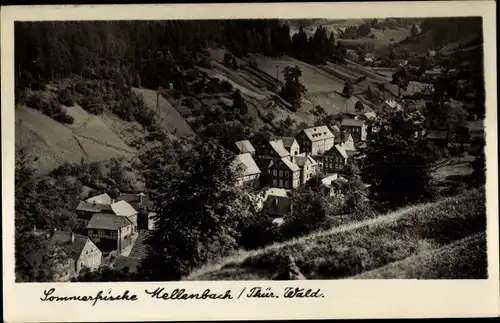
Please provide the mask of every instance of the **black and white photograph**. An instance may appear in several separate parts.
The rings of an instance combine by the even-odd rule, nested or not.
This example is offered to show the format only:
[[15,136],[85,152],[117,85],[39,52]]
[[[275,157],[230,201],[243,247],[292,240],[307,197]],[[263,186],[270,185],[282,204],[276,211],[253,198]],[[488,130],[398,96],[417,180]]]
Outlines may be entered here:
[[16,108],[15,229],[16,282],[96,282],[115,281],[381,279],[487,279],[485,192],[483,38],[481,17],[417,18],[386,17],[361,19],[106,21],[66,21],[16,22],[15,27],[15,98]]
[[[333,15],[278,18],[162,19],[29,20],[13,22],[12,98],[12,114],[15,118],[10,139],[2,135],[2,149],[13,146],[13,215],[14,230],[12,248],[15,283],[51,283],[56,290],[36,294],[43,302],[62,285],[84,286],[96,283],[128,283],[165,282],[160,287],[168,289],[168,283],[248,282],[289,281],[290,286],[306,286],[307,281],[382,280],[456,280],[488,281],[492,274],[487,213],[487,185],[497,185],[489,172],[486,115],[496,114],[496,102],[490,102],[484,73],[497,67],[485,60],[485,24],[483,16],[373,15],[365,11],[357,19]],[[269,290],[248,287],[232,296],[274,297]],[[320,291],[304,293],[297,287],[295,297],[325,297]],[[187,291],[184,299],[197,298]]]

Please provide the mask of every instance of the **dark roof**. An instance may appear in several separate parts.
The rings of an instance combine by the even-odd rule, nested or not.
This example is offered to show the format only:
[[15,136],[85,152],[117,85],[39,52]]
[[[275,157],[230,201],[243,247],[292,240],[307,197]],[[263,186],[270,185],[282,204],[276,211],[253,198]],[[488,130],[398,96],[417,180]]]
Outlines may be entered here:
[[347,119],[343,119],[341,123],[342,126],[346,126],[361,127],[364,125],[364,121],[363,120]]
[[87,229],[97,229],[114,230],[118,230],[127,226],[131,225],[131,223],[127,218],[123,216],[118,216],[113,214],[109,214],[95,213],[87,225]]
[[87,199],[91,193],[95,191],[94,189],[84,185],[85,186],[82,186],[81,192],[79,196],[79,197],[83,199]]
[[80,201],[76,209],[78,211],[82,211],[93,212],[98,213],[104,211],[112,211],[111,206],[106,204],[102,204],[92,203],[84,201]]
[[299,167],[303,167],[305,164],[308,158],[307,156],[295,156],[294,155],[293,160]]
[[255,161],[257,165],[261,171],[261,172],[265,172],[266,171],[272,166],[273,162],[273,160],[269,159],[261,158],[257,158]]
[[249,140],[243,140],[235,142],[236,149],[237,149],[239,153],[255,153],[255,149]]
[[120,193],[120,196],[116,198],[116,201],[125,201],[129,203],[136,202],[140,202],[141,198],[140,200],[141,195],[144,196],[142,193]]
[[294,137],[283,137],[281,138],[285,147],[285,148],[289,149],[292,145],[294,143],[295,139]]
[[80,256],[82,251],[86,244],[89,239],[87,236],[82,235],[73,233],[74,239],[72,243],[72,233],[67,231],[55,231],[50,240],[58,246],[63,248],[64,252],[76,261]]

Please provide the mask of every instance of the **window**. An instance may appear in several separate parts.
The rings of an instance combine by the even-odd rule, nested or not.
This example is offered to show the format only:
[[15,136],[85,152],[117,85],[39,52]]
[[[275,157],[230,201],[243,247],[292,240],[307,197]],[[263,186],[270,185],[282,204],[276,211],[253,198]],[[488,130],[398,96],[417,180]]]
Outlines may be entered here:
[[282,187],[283,187],[283,181],[281,178],[279,181],[279,186]]
[[285,186],[286,187],[290,186],[289,185],[287,180],[286,179],[284,183],[286,184],[284,184]]
[[273,175],[276,176],[277,174],[277,170],[273,170]]
[[84,267],[83,266],[83,262],[80,263],[80,268]]
[[87,249],[86,251],[86,255],[88,255],[89,251]]
[[273,179],[273,186],[276,187],[277,185],[277,180],[275,179]]
[[283,176],[283,171],[281,170],[280,169],[279,174],[280,177]]
[[285,177],[288,177],[289,176],[289,172],[287,171],[285,171]]

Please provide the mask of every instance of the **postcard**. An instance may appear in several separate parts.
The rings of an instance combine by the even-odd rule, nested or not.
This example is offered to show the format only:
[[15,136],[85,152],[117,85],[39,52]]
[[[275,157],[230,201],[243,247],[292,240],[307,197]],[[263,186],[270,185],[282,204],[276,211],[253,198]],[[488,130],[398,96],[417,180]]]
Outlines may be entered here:
[[425,1],[419,2],[120,5],[1,7],[3,292],[6,322],[77,322],[254,319],[395,318],[486,317],[499,315],[498,195],[495,3],[491,1]]

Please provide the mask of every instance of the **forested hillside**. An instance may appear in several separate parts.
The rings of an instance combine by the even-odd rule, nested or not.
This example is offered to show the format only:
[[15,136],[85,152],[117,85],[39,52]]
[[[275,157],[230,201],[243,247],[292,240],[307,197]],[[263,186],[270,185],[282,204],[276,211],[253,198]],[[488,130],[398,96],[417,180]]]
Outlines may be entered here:
[[79,22],[25,22],[16,24],[15,50],[17,71],[16,84],[17,89],[34,85],[38,82],[45,83],[51,80],[67,77],[74,74],[90,78],[111,78],[114,73],[119,71],[125,79],[135,83],[139,82],[146,87],[153,88],[164,86],[169,82],[177,86],[183,86],[180,71],[190,68],[202,61],[207,45],[216,44],[230,48],[235,54],[260,53],[270,56],[288,53],[295,48],[295,56],[303,56],[303,44],[309,41],[316,43],[316,50],[326,39],[326,35],[308,40],[305,33],[300,33],[294,43],[290,37],[289,26],[280,24],[278,20],[228,20],[226,21],[117,21],[95,22],[83,24]]

